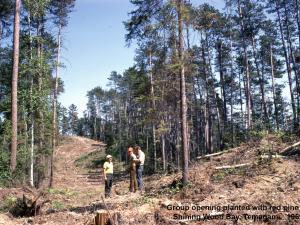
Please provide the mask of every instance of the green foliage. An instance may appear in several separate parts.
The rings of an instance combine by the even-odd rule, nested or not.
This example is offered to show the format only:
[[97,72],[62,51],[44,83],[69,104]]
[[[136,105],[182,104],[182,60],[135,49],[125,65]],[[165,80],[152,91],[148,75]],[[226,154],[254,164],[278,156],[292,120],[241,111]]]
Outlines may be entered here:
[[6,186],[11,177],[11,175],[9,165],[10,159],[9,148],[9,144],[11,137],[11,124],[9,120],[4,120],[4,122],[0,122],[0,133],[2,134],[0,137],[0,143],[2,143],[0,147],[0,186]]
[[249,133],[249,137],[251,137],[251,139],[256,140],[260,140],[268,135],[269,131],[268,133],[268,130],[251,130]]
[[21,184],[26,182],[27,174],[27,173],[23,171],[29,171],[29,150],[25,145],[21,145],[18,149],[17,154],[17,165],[15,173],[14,172],[13,176],[15,183]]
[[231,173],[229,173],[225,170],[219,170],[217,173],[213,174],[212,179],[213,181],[218,182],[223,180]]
[[143,205],[146,204],[151,204],[153,202],[151,198],[147,196],[143,196],[136,198],[132,200],[133,205],[134,207],[138,207]]
[[0,186],[6,186],[8,181],[11,177],[11,175],[9,165],[10,160],[9,156],[8,151],[4,151],[3,149],[0,149],[1,153],[0,151]]
[[74,196],[78,195],[76,194],[78,193],[67,188],[66,189],[58,188],[51,188],[47,191],[51,194],[56,195],[61,195],[69,197]]
[[291,142],[297,140],[298,140],[299,137],[297,135],[287,131],[281,130],[277,131],[276,130],[273,134],[278,138],[278,142],[280,140],[285,143],[287,142]]
[[[24,0],[21,10],[21,23],[19,59],[18,94],[18,135],[17,168],[13,175],[9,173],[9,145],[11,136],[10,117],[11,100],[12,48],[10,38],[13,20],[14,4],[14,0],[2,0],[0,3],[1,32],[0,63],[0,185],[11,183],[26,183],[28,176],[30,160],[29,153],[29,149],[31,138],[31,128],[33,128],[34,156],[34,170],[39,182],[48,174],[49,162],[49,158],[53,132],[52,117],[52,100],[54,85],[52,76],[53,70],[56,66],[61,67],[64,65],[56,65],[57,47],[57,32],[54,30],[59,27],[59,29],[67,25],[68,15],[74,6],[74,0],[53,1],[51,0],[35,0],[37,1]],[[63,82],[59,80],[58,94],[63,93]],[[15,182],[10,181],[14,178]]]
[[77,167],[86,168],[91,168],[89,169],[96,168],[101,168],[103,164],[105,161],[105,155],[103,151],[95,151],[93,152],[84,154],[80,156],[81,157],[75,160],[75,164]]
[[246,167],[241,167],[239,168],[230,168],[217,170],[211,177],[212,181],[218,183],[216,182],[221,182],[223,181],[232,175],[236,175],[247,176],[249,175],[248,168]]
[[9,211],[16,203],[17,202],[17,198],[14,196],[10,195],[8,196],[3,200],[5,201],[0,202],[0,212],[5,213]]
[[53,209],[58,210],[64,209],[68,207],[65,205],[66,204],[60,201],[55,200],[51,202],[51,205]]
[[180,192],[182,188],[183,187],[179,184],[178,184],[174,186],[172,186],[168,189],[170,190],[168,190],[171,195],[173,195]]

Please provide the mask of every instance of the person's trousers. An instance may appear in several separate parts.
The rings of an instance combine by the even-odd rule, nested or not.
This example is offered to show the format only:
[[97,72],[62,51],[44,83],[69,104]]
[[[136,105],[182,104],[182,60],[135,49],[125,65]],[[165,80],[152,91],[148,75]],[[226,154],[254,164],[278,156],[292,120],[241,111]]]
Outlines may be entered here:
[[130,192],[135,192],[137,189],[137,185],[136,170],[134,169],[130,169]]
[[111,193],[113,178],[113,174],[106,174],[107,179],[105,181],[105,197],[111,197]]
[[144,165],[137,165],[136,168],[136,173],[137,179],[138,189],[141,191],[143,188],[143,181],[142,177],[144,168]]

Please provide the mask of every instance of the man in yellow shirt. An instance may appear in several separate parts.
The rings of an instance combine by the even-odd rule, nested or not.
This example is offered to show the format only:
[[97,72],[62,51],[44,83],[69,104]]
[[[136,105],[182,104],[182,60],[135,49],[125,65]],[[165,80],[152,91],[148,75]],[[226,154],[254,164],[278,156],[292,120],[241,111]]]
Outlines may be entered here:
[[107,161],[104,163],[103,167],[105,183],[105,197],[111,197],[111,191],[113,179],[113,166],[112,157],[111,155],[107,155],[106,157]]

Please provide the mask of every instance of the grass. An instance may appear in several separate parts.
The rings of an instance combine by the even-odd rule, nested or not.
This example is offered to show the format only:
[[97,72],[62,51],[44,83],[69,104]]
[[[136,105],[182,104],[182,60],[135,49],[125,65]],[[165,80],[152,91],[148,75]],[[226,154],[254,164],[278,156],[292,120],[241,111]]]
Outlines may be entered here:
[[58,210],[59,210],[63,209],[68,208],[63,202],[58,201],[54,200],[56,201],[52,201],[51,205],[53,209]]
[[135,207],[142,206],[142,205],[152,203],[152,199],[150,197],[146,196],[143,196],[139,197],[135,199],[132,200],[132,202]]
[[10,196],[6,197],[4,201],[0,203],[0,212],[6,212],[11,208],[14,206],[17,201],[17,198],[14,196],[8,195]]
[[[89,170],[93,170],[98,168],[102,168],[103,165],[106,159],[105,160],[106,153],[105,155],[104,151],[95,151],[93,152],[92,152],[84,154],[77,159],[75,161],[75,166],[80,168],[87,169],[89,173],[90,172]],[[113,159],[114,167],[114,172],[118,172],[123,171],[125,170],[126,166],[124,162],[120,162],[115,159]]]
[[227,178],[228,176],[233,175],[237,175],[248,176],[248,168],[244,167],[240,167],[242,168],[230,168],[226,169],[218,170],[212,175],[211,179],[215,182],[220,182]]
[[105,161],[105,153],[102,151],[94,151],[94,152],[83,154],[82,156],[75,160],[75,164],[77,167],[84,168],[89,168],[93,169],[100,168],[103,164]]
[[76,196],[78,193],[74,191],[72,191],[69,189],[61,189],[55,188],[51,188],[47,191],[51,194],[57,194],[66,196],[70,197],[72,196]]

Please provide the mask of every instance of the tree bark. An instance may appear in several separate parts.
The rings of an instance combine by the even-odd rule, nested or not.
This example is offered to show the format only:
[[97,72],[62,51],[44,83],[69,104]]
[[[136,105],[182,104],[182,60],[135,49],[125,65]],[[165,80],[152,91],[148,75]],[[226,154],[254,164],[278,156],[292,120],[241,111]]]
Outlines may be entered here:
[[233,50],[232,31],[232,4],[231,0],[227,1],[229,2],[226,1],[228,17],[229,21],[229,32],[230,50],[229,54],[230,62],[231,81],[230,86],[230,113],[231,119],[230,117],[231,129],[231,147],[234,147],[235,139],[234,129],[233,118],[233,109],[234,101],[233,97],[234,81],[234,77],[233,58],[233,53],[232,55]]
[[259,80],[261,92],[261,109],[263,117],[263,121],[266,123],[268,123],[268,120],[267,109],[265,97],[264,77],[263,70],[260,74],[258,59],[257,58],[257,51],[256,47],[255,38],[253,34],[252,33],[251,41],[254,59],[256,69]]
[[21,2],[20,0],[16,0],[15,3],[14,29],[13,44],[13,65],[12,80],[11,101],[12,126],[12,136],[11,147],[10,166],[11,172],[14,172],[16,168],[17,143],[17,125],[18,115],[17,117],[18,111],[17,95],[18,87],[18,81],[19,59],[19,43],[20,21],[20,6]]
[[[30,78],[30,110],[31,114],[30,118],[31,122],[30,133],[31,140],[30,141],[30,162],[29,181],[31,187],[34,187],[34,174],[33,176],[34,170],[34,120],[33,93],[33,75],[34,74],[30,73],[31,77]],[[33,54],[32,47],[32,43],[31,24],[31,15],[29,11],[27,17],[27,18],[29,34],[30,50],[30,59],[31,61],[33,57],[32,54]]]
[[50,181],[49,186],[52,187],[53,187],[53,165],[54,153],[57,142],[57,98],[58,92],[59,72],[60,61],[61,43],[61,33],[62,27],[60,24],[58,29],[57,44],[57,51],[56,66],[55,79],[55,83],[53,95],[53,109],[52,126],[53,124],[52,131],[52,148],[50,166]]
[[270,45],[270,58],[271,70],[272,86],[273,102],[274,107],[275,121],[276,130],[278,131],[279,129],[279,123],[278,110],[276,98],[275,85],[274,71],[273,58],[273,54],[272,45]]
[[163,135],[165,134],[161,135],[162,147],[162,154],[163,168],[164,173],[166,170],[166,158],[165,143],[165,135]]
[[0,49],[2,45],[2,36],[3,28],[1,18],[0,19]]
[[210,119],[210,101],[209,97],[210,93],[210,88],[208,80],[208,76],[207,65],[205,57],[205,47],[202,40],[202,58],[204,66],[205,85],[206,94],[205,98],[204,117],[204,122],[205,126],[204,130],[205,136],[205,154],[213,152],[212,151],[210,135],[211,127],[210,129],[211,124]]
[[296,91],[297,108],[296,113],[296,123],[294,128],[297,129],[299,125],[299,106],[300,102],[299,101],[299,94],[300,90],[299,83],[299,69],[297,69],[297,67],[294,53],[293,48],[291,37],[291,33],[289,23],[289,18],[287,6],[286,1],[284,1],[285,20],[286,32],[287,34],[288,50],[292,63],[293,66],[292,67],[293,70],[295,75]]
[[[249,70],[248,59],[247,48],[244,36],[242,38],[242,42],[243,48],[245,73],[246,83],[245,88],[246,98],[247,114],[247,118],[246,129],[252,129],[252,116],[251,97],[251,84]],[[240,3],[240,0],[238,0],[238,8],[239,16],[241,20],[241,30],[243,34],[245,29],[244,26],[244,18],[242,10]]]
[[299,45],[298,47],[300,52],[300,22],[299,7],[299,1],[297,0],[295,0],[296,6],[296,18],[298,33],[298,39]]
[[[150,50],[149,53],[149,69],[151,90],[151,96],[152,110],[155,111],[156,109],[155,99],[154,90],[154,83],[152,67],[152,50]],[[156,144],[156,130],[155,123],[152,119],[152,132],[153,146],[154,164],[154,173],[157,169],[157,161]]]
[[221,87],[221,91],[223,103],[223,119],[224,123],[223,125],[225,128],[225,125],[227,121],[227,102],[225,88],[225,80],[223,70],[222,48],[223,44],[221,40],[220,43],[218,45],[218,57],[219,69],[220,77]]
[[242,90],[241,77],[241,73],[239,73],[238,84],[239,82],[239,90],[240,104],[241,118],[242,126],[243,126],[245,125],[244,118],[243,101],[242,94]]
[[296,113],[295,102],[294,98],[292,81],[291,70],[289,58],[286,47],[284,38],[283,29],[281,21],[281,18],[279,10],[278,2],[276,0],[276,11],[278,19],[279,26],[280,28],[280,33],[281,37],[282,47],[284,54],[287,70],[288,77],[288,81],[290,92],[291,101],[293,116],[293,120],[294,128],[296,125]]
[[223,104],[222,123],[222,128],[221,126],[220,115],[218,107],[217,96],[215,96],[216,100],[216,104],[218,119],[218,126],[220,138],[220,149],[223,150],[224,148],[224,137],[225,129],[227,122],[227,102],[225,88],[225,80],[223,70],[223,61],[222,52],[223,44],[221,40],[220,40],[218,44],[218,60],[220,77],[221,87],[221,93]]
[[182,138],[181,138],[183,158],[182,156],[182,179],[183,185],[187,185],[188,181],[189,172],[188,169],[188,150],[187,129],[187,111],[186,90],[185,76],[184,55],[184,50],[183,23],[183,19],[182,15],[183,9],[183,1],[181,0],[177,0],[178,25],[179,48],[178,50],[180,62],[180,86],[181,108],[181,134]]

